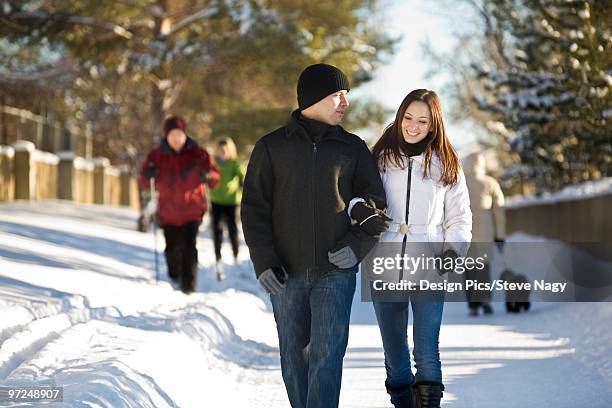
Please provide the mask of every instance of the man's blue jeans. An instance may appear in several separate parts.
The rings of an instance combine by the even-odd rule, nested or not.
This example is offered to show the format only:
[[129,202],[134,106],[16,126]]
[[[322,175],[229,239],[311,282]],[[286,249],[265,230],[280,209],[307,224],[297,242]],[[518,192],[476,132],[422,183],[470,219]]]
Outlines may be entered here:
[[[418,381],[433,381],[442,383],[441,363],[439,353],[439,334],[443,311],[444,301],[415,301],[410,298],[410,302],[374,302],[374,307],[382,339],[385,358],[385,365],[387,376],[387,384],[392,387],[401,387]],[[416,377],[411,370],[410,355],[407,336],[409,303],[413,312],[413,334],[414,348],[413,352],[416,370]]]
[[352,300],[355,292],[357,267],[351,269],[331,271],[320,276],[311,282],[306,273],[295,273],[290,275],[284,290],[280,293],[271,297],[279,338],[282,374],[292,408],[310,408],[337,407],[340,393],[343,360],[348,342],[349,324]]

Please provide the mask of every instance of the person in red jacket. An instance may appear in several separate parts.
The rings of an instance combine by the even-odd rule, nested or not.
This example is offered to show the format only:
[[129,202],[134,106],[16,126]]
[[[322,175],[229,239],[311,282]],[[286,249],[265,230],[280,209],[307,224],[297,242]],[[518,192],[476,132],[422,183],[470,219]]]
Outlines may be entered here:
[[159,146],[149,153],[141,168],[140,179],[143,188],[150,188],[150,179],[154,177],[158,198],[158,223],[163,230],[166,242],[165,254],[169,277],[174,281],[180,283],[181,290],[185,293],[193,293],[196,289],[198,255],[196,245],[198,230],[207,207],[206,198],[206,186],[213,188],[219,183],[220,175],[213,158],[192,139],[186,135],[186,121],[177,115],[164,120],[164,137]]

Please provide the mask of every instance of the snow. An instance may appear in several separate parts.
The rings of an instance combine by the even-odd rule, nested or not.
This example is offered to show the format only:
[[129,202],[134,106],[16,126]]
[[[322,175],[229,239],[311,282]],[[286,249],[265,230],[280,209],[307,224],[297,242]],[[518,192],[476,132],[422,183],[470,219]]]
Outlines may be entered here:
[[[168,283],[160,252],[161,282],[154,282],[153,234],[135,232],[137,214],[133,210],[57,201],[39,203],[18,202],[0,204],[0,385],[55,385],[64,387],[64,403],[45,406],[89,407],[289,407],[281,377],[276,329],[268,297],[256,282],[243,242],[238,264],[224,263],[227,279],[219,284],[214,278],[212,242],[205,225],[199,235],[200,263],[198,292],[187,297]],[[465,304],[446,303],[440,342],[445,388],[444,407],[607,407],[612,396],[612,328],[612,307],[610,303],[535,303],[528,314],[506,316],[501,303],[494,303],[496,314],[475,319],[467,317]],[[357,294],[353,306],[349,343],[344,366],[340,407],[390,407],[384,388],[384,368],[382,346],[371,303],[361,303]],[[225,258],[232,259],[228,247],[223,248]],[[157,243],[164,242],[160,232]]]
[[114,166],[110,166],[105,168],[105,174],[111,176],[119,177],[121,173],[120,169],[118,167]]
[[2,9],[4,14],[10,14],[11,12],[11,6],[9,2],[5,1],[2,4]]
[[506,207],[511,208],[517,208],[530,205],[536,205],[551,204],[568,201],[598,197],[612,194],[612,177],[601,178],[601,179],[568,186],[561,190],[553,193],[545,193],[539,196],[511,196],[506,199]]
[[4,146],[0,145],[0,156],[4,156],[8,158],[13,158],[15,153],[15,149],[12,147],[8,146]]
[[39,150],[33,150],[32,153],[33,160],[43,163],[53,165],[57,165],[60,161],[58,156],[52,153],[46,152]]
[[102,157],[96,157],[92,159],[92,163],[93,163],[95,167],[101,167],[99,166],[106,167],[110,166],[110,161],[108,158]]
[[14,150],[20,152],[24,151],[31,152],[35,151],[35,147],[34,143],[31,142],[26,140],[17,140],[13,145]]
[[219,11],[216,5],[203,8],[197,11],[177,22],[175,26],[169,35],[172,35],[181,30],[196,22],[209,18],[215,14]]

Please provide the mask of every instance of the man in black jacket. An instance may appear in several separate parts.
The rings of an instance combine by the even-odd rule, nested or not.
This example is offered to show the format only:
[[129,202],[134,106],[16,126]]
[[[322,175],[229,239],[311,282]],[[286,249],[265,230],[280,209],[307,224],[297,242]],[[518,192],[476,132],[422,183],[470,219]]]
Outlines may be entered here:
[[[241,211],[244,234],[259,282],[270,293],[279,337],[282,373],[290,402],[293,408],[337,407],[341,382],[342,361],[347,345],[351,304],[355,289],[358,263],[376,243],[374,235],[384,230],[384,221],[377,210],[386,207],[385,194],[375,162],[363,140],[347,132],[339,125],[348,106],[347,93],[350,89],[347,77],[338,68],[325,64],[308,66],[299,77],[297,89],[299,109],[293,112],[287,125],[261,138],[254,147],[245,178]],[[352,225],[345,209],[353,197],[363,197],[368,210],[361,225]]]

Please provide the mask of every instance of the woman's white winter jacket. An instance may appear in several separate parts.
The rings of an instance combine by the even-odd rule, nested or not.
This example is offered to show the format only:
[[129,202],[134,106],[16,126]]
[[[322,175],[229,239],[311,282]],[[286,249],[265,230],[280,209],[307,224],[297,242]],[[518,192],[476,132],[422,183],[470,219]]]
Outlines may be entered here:
[[[444,243],[436,252],[442,253],[448,249],[453,249],[460,256],[465,256],[471,240],[472,218],[468,191],[464,174],[461,169],[458,183],[453,186],[444,186],[439,182],[441,173],[440,162],[435,153],[432,157],[429,175],[424,178],[424,154],[406,158],[406,165],[402,168],[387,164],[380,172],[387,198],[387,214],[393,221],[389,230],[381,235],[380,242],[402,242],[404,237],[400,229],[401,224],[407,224],[406,242],[439,242]],[[408,218],[406,223],[406,207],[408,203]],[[410,182],[410,190],[409,199],[407,189]]]

